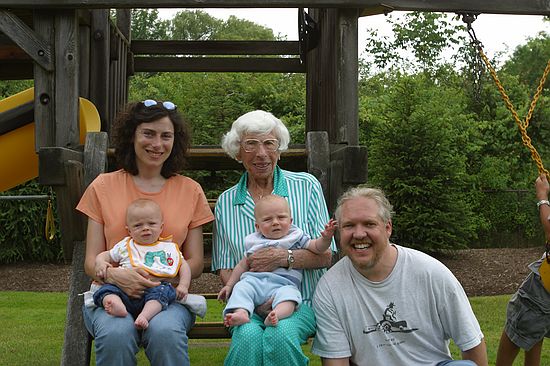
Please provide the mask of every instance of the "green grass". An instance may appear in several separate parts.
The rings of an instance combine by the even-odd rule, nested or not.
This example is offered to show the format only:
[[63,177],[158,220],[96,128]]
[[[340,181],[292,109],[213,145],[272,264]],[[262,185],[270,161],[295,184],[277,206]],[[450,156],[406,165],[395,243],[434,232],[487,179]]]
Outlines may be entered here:
[[[49,365],[59,365],[63,340],[67,293],[21,292],[0,292],[0,323],[2,327],[0,333],[0,365],[30,365],[36,366]],[[472,305],[486,338],[490,366],[494,364],[499,340],[504,322],[506,305],[510,296],[477,297],[470,299]],[[221,365],[228,348],[229,340],[191,340],[189,345],[191,362],[192,366]],[[209,310],[205,321],[220,321],[222,307],[218,302],[211,300],[209,304]],[[550,365],[550,342],[546,342],[543,347],[541,365]],[[309,353],[310,345],[304,345],[303,349],[311,361],[310,365],[317,366],[321,364],[319,358]],[[144,355],[141,351],[138,357],[140,365],[149,365]],[[452,344],[453,358],[460,358],[458,349]],[[523,356],[521,352],[514,365],[521,366]]]

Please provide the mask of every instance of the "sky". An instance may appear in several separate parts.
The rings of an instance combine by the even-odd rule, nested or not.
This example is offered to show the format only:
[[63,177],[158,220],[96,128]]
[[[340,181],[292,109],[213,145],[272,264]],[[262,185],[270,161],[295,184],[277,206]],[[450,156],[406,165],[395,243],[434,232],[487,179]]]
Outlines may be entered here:
[[[542,16],[481,14],[472,25],[478,39],[482,42],[486,54],[490,57],[494,56],[496,52],[503,52],[508,55],[519,45],[525,43],[528,37],[534,37],[541,31],[550,32],[550,22],[544,22]],[[231,15],[250,20],[256,23],[273,29],[275,34],[286,36],[288,40],[298,40],[297,10],[286,8],[273,9],[202,9],[217,18],[226,19]],[[359,54],[363,52],[366,42],[368,28],[378,29],[379,34],[389,34],[390,27],[384,14],[375,16],[361,17],[359,21]],[[163,17],[172,17],[175,12],[182,9],[160,9],[159,14]],[[401,12],[393,12],[397,15]]]

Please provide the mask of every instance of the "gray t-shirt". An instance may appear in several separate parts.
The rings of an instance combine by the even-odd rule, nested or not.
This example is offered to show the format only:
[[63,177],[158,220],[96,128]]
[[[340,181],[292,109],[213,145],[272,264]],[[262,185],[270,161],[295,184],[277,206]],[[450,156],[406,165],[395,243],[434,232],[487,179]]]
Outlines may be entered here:
[[435,259],[419,251],[395,245],[398,251],[398,257],[394,268],[388,277],[379,283],[370,281],[356,270],[348,257],[344,257],[323,276],[317,286],[313,303],[317,321],[317,332],[312,349],[313,353],[325,358],[350,358],[352,365],[399,365],[418,366],[435,365],[439,362],[451,359],[448,345],[451,338],[463,352],[479,345],[483,336],[463,288],[448,268]]

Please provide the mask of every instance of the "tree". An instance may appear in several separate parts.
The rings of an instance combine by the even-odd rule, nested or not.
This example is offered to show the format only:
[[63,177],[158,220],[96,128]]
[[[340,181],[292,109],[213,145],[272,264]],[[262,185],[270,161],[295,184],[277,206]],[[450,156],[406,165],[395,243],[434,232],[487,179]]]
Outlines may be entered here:
[[374,65],[379,69],[404,70],[408,72],[424,71],[434,73],[440,65],[447,62],[449,54],[456,52],[460,46],[465,44],[465,38],[460,32],[465,29],[455,21],[449,19],[449,15],[439,13],[423,12],[411,12],[405,14],[402,20],[389,15],[388,20],[392,27],[393,38],[378,35],[378,31],[370,29],[372,36],[367,42],[366,51],[372,56]]
[[160,19],[158,13],[158,9],[131,9],[131,35],[132,39],[151,40],[164,40],[169,39],[169,27],[170,21]]
[[195,41],[212,39],[213,35],[219,31],[223,24],[223,21],[210,15],[204,11],[198,10],[193,11],[181,11],[177,13],[171,21],[172,38],[179,40],[193,40]]
[[476,234],[476,216],[473,211],[474,202],[470,202],[467,192],[471,183],[466,172],[467,161],[463,145],[468,136],[471,119],[464,109],[465,101],[453,86],[437,85],[424,75],[398,76],[393,84],[387,88],[379,103],[382,108],[379,123],[375,126],[369,148],[369,168],[370,183],[382,187],[386,192],[395,209],[394,227],[397,243],[427,251],[434,251],[467,247],[470,241]]

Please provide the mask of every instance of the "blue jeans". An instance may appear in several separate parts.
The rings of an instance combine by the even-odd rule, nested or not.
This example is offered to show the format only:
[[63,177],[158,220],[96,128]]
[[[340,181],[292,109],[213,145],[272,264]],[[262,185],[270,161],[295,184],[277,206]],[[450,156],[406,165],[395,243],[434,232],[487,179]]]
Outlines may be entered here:
[[104,297],[110,294],[116,295],[121,299],[127,310],[135,319],[141,313],[146,302],[153,300],[159,301],[164,311],[168,305],[176,300],[176,292],[173,286],[169,282],[162,281],[160,285],[146,289],[143,296],[138,299],[131,298],[119,288],[117,286],[110,284],[103,284],[94,294],[94,302],[96,306],[103,307],[103,301]]
[[182,305],[178,303],[172,303],[166,309],[152,318],[147,329],[139,332],[135,327],[133,317],[129,314],[125,317],[114,317],[106,313],[102,307],[92,308],[83,307],[83,315],[86,328],[95,340],[96,365],[137,365],[136,355],[140,346],[143,346],[147,357],[152,365],[161,365],[165,366],[180,365],[188,366],[190,364],[188,354],[188,340],[187,333],[195,323],[195,317]]
[[475,362],[468,360],[447,360],[438,363],[437,366],[477,366]]

